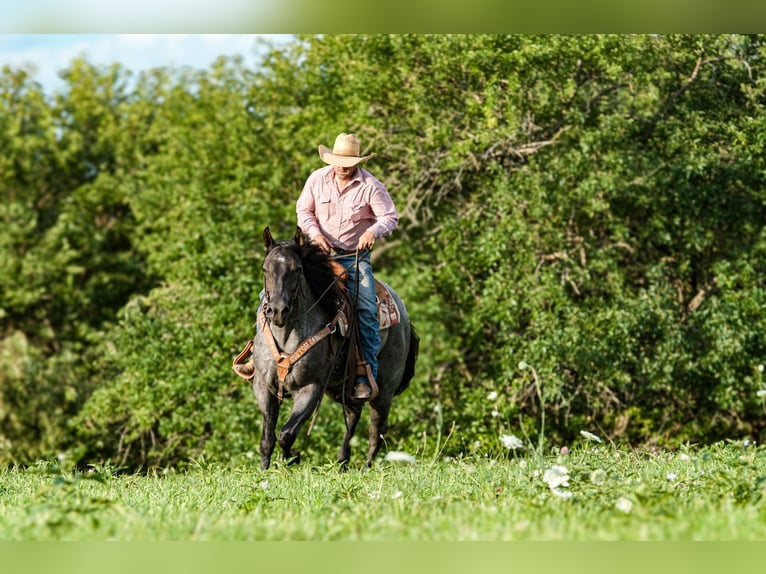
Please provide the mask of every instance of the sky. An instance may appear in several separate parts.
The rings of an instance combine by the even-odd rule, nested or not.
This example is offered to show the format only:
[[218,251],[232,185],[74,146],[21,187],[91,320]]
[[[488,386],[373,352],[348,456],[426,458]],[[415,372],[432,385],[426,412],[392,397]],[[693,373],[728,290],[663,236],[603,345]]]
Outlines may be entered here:
[[226,32],[261,31],[284,16],[284,4],[294,0],[75,0],[1,0],[0,5],[0,32],[32,32],[59,33],[80,32]]
[[102,67],[117,62],[137,74],[144,70],[156,67],[178,67],[189,66],[205,70],[220,56],[242,55],[247,65],[254,66],[260,61],[259,38],[277,43],[287,40],[290,36],[280,35],[233,34],[0,34],[0,67],[34,69],[34,79],[41,83],[46,93],[59,89],[64,85],[58,76],[59,71],[69,66],[73,59],[83,57],[93,64]]

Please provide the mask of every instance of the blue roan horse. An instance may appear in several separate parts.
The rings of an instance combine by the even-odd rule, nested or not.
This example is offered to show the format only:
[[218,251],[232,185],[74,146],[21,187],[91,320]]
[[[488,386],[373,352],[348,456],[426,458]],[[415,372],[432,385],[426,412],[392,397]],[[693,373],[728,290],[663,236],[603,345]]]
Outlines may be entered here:
[[[345,416],[346,430],[337,458],[343,466],[350,460],[350,442],[359,420],[364,403],[350,399],[354,368],[356,364],[355,355],[348,359],[350,336],[342,333],[345,323],[338,313],[345,291],[330,256],[308,241],[299,228],[292,239],[276,242],[267,227],[263,234],[266,253],[263,266],[264,278],[264,294],[253,344],[254,377],[253,391],[263,417],[263,427],[260,444],[261,468],[268,469],[277,438],[275,433],[281,399],[289,395],[292,399],[292,412],[279,433],[278,442],[286,460],[292,463],[300,462],[300,455],[292,448],[300,428],[319,406],[323,393],[342,404]],[[370,414],[369,442],[365,465],[370,467],[388,427],[387,421],[393,397],[406,389],[413,377],[419,342],[402,300],[387,286],[398,310],[399,322],[381,331],[382,345],[379,354],[378,392],[369,400]]]

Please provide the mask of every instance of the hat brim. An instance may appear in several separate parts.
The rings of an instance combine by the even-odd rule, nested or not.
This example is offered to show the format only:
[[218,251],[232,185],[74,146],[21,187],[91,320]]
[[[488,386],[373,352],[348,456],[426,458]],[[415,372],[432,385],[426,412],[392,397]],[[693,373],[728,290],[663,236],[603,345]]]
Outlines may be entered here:
[[320,158],[326,163],[330,165],[342,167],[353,167],[375,156],[374,153],[364,156],[345,156],[334,154],[330,149],[323,145],[319,145],[318,150]]

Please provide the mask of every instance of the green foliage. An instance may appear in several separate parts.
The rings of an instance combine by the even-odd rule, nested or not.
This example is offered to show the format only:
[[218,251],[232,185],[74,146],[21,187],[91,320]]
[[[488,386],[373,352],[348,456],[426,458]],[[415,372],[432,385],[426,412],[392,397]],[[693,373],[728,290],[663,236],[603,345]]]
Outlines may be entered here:
[[677,452],[634,450],[596,443],[580,438],[567,453],[533,454],[523,448],[511,455],[494,449],[492,456],[449,458],[432,461],[417,455],[412,463],[378,461],[371,470],[340,471],[333,463],[287,468],[280,462],[266,472],[255,469],[245,457],[229,465],[196,458],[183,472],[171,469],[146,475],[126,474],[110,463],[77,470],[66,459],[39,462],[29,468],[0,470],[0,537],[7,541],[290,541],[456,541],[460,540],[657,541],[695,541],[762,540],[766,534],[766,449],[740,443],[719,443],[706,447],[685,446]]
[[[249,389],[229,371],[231,360],[251,335],[260,286],[261,231],[268,224],[279,238],[294,234],[294,203],[309,172],[320,164],[315,149],[342,131],[356,132],[373,157],[368,167],[388,185],[401,214],[401,227],[374,250],[376,272],[400,291],[422,340],[415,381],[392,409],[389,448],[411,449],[435,442],[440,454],[485,453],[502,433],[524,434],[536,444],[564,444],[588,427],[617,442],[672,445],[750,435],[763,441],[766,296],[764,38],[756,35],[554,35],[305,35],[266,55],[258,69],[247,69],[239,58],[221,59],[205,71],[157,69],[135,76],[118,65],[100,69],[78,59],[63,73],[68,89],[48,98],[24,71],[5,69],[0,79],[0,260],[6,272],[0,281],[0,462],[27,463],[62,450],[84,463],[109,459],[131,468],[180,465],[200,456],[226,461],[256,449],[259,421]],[[320,461],[333,455],[343,429],[339,409],[325,401],[311,437],[298,446]]]

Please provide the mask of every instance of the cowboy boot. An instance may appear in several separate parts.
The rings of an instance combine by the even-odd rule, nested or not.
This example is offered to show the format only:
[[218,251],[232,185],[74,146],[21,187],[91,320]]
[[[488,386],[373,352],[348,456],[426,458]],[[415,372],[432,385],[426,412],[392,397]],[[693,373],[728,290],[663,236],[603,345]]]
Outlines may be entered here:
[[357,364],[356,378],[351,399],[364,401],[369,399],[373,396],[373,391],[371,382],[373,381],[372,372],[368,363],[361,362]]
[[355,381],[352,397],[355,400],[368,400],[372,394],[372,390],[366,378],[364,377],[357,377]]

